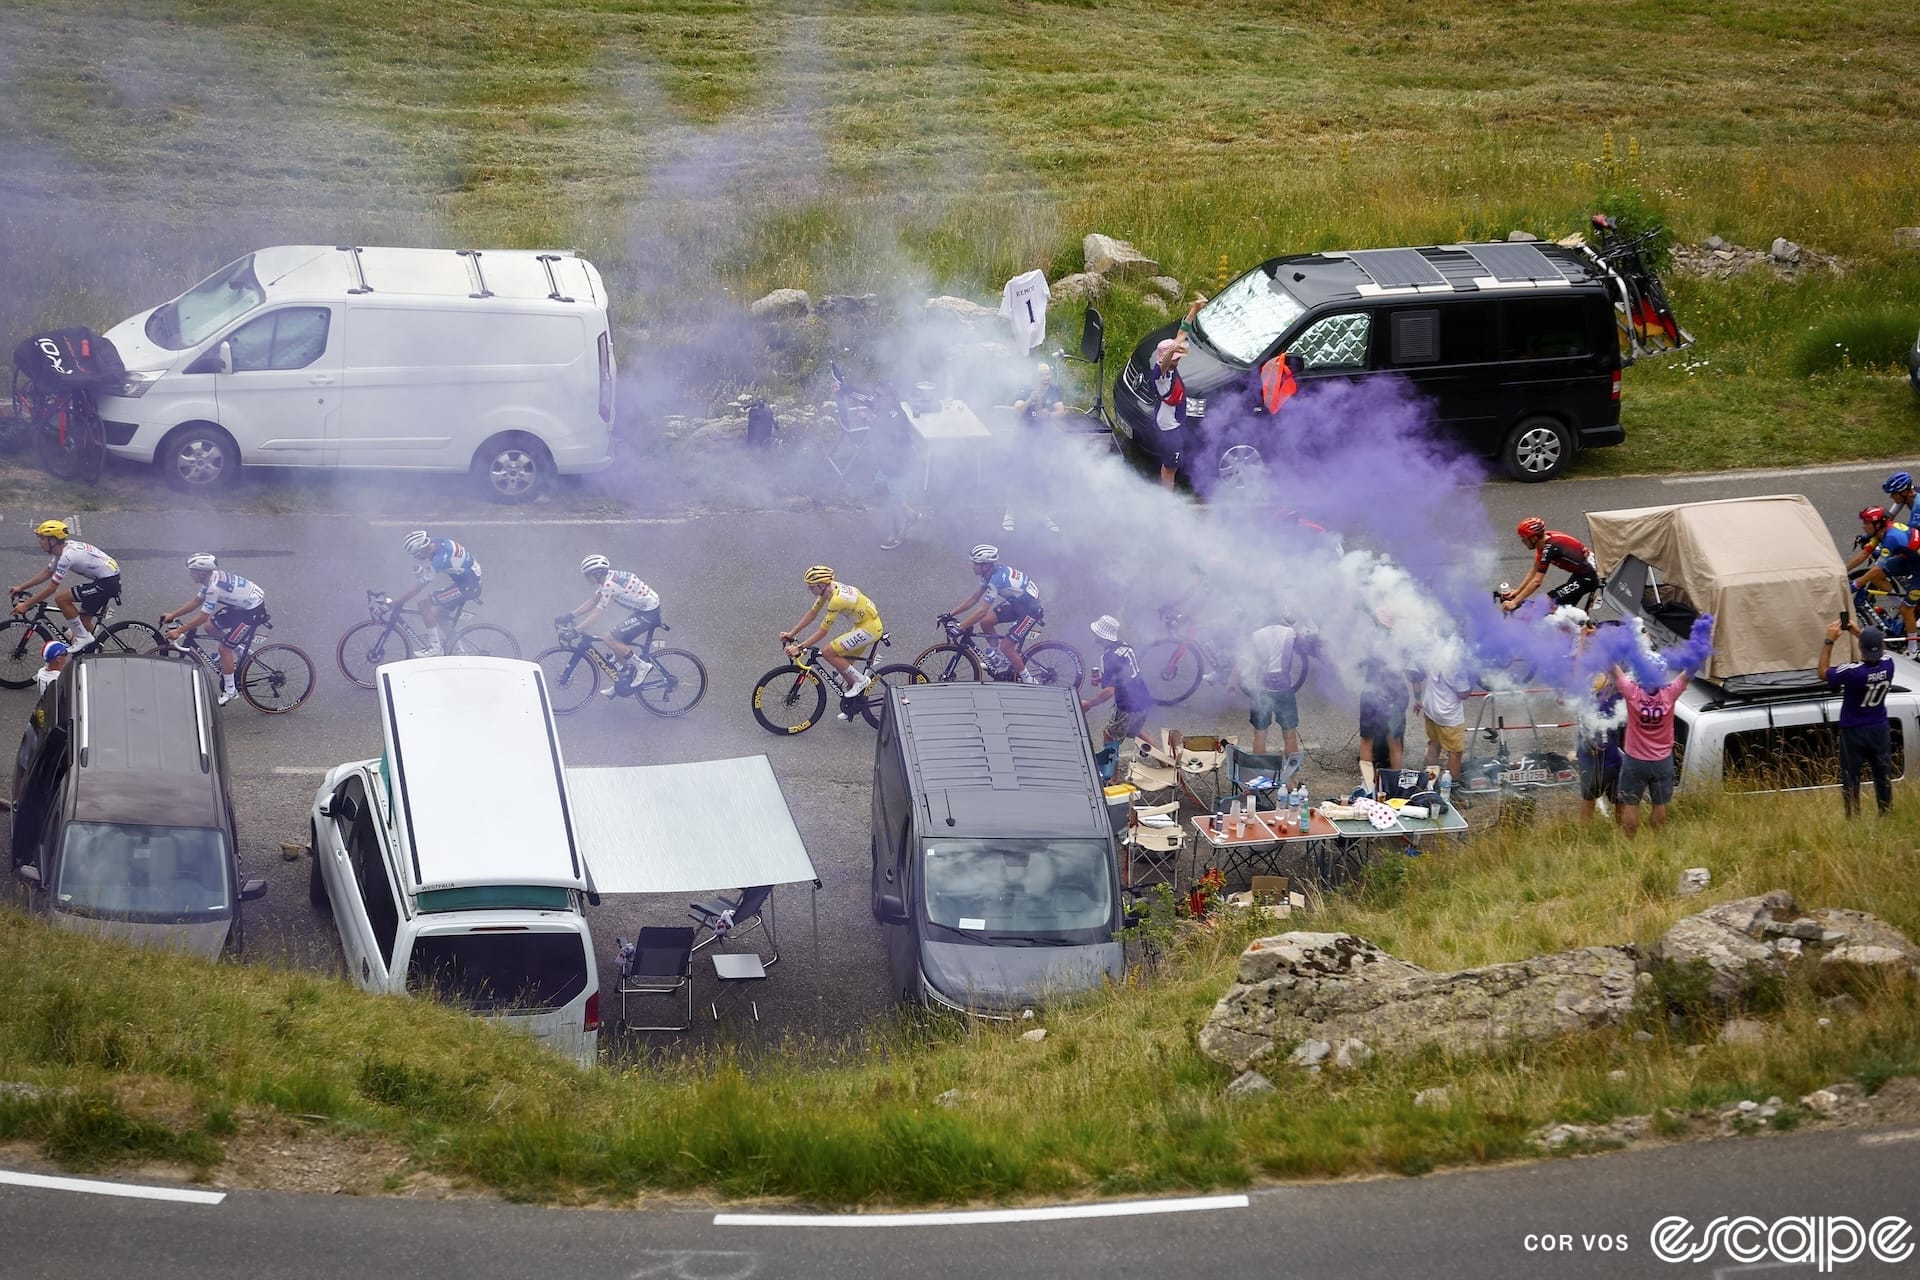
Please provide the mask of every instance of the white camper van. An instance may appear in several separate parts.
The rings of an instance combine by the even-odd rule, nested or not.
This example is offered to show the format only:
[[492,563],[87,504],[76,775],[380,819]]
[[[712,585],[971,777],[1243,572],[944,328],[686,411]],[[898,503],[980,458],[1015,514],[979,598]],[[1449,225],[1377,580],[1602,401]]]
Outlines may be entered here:
[[266,247],[225,266],[168,303],[141,313],[107,331],[130,372],[122,390],[99,398],[110,453],[155,465],[171,484],[193,492],[217,488],[245,465],[472,472],[494,498],[509,502],[533,499],[555,476],[591,472],[609,464],[615,373],[605,288],[593,264],[571,252],[306,246]]

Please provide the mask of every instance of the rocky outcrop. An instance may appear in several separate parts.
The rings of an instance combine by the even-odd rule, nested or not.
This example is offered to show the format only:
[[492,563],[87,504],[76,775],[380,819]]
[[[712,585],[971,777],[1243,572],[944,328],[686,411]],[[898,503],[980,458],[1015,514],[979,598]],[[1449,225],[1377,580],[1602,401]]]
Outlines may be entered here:
[[1675,272],[1687,275],[1723,279],[1755,270],[1770,270],[1777,277],[1786,280],[1796,279],[1809,272],[1844,274],[1850,265],[1843,259],[1807,249],[1783,237],[1777,237],[1767,249],[1753,249],[1729,242],[1716,235],[1697,245],[1676,244],[1671,251],[1671,266]]
[[1783,977],[1790,969],[1810,962],[1819,965],[1818,982],[1835,985],[1920,975],[1920,951],[1900,932],[1870,914],[1844,909],[1824,909],[1803,913],[1790,892],[1778,890],[1762,896],[1725,902],[1675,923],[1652,949],[1655,963],[1676,965],[1705,964],[1711,972],[1709,992],[1720,1003],[1734,1006],[1751,994],[1758,983]]
[[1109,283],[1105,276],[1093,273],[1083,272],[1065,276],[1049,285],[1050,299],[1054,302],[1083,302],[1096,303],[1104,299],[1109,289]]
[[942,317],[956,321],[968,327],[998,320],[998,313],[996,309],[957,296],[943,295],[928,300],[925,305],[925,313],[930,317]]
[[756,320],[776,321],[803,318],[809,314],[812,300],[806,291],[793,288],[781,288],[772,291],[750,304],[748,313]]
[[1089,233],[1083,239],[1083,253],[1086,272],[1101,275],[1116,275],[1128,278],[1150,277],[1159,273],[1159,264],[1138,251],[1131,243],[1098,233]]

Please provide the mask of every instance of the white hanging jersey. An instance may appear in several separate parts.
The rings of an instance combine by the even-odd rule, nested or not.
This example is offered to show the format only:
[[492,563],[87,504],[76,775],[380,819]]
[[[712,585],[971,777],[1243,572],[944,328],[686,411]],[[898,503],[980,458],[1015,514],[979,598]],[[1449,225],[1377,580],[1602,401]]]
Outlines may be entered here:
[[121,572],[116,561],[97,547],[80,541],[67,540],[51,565],[51,581],[58,584],[70,573],[90,581],[116,576]]
[[1022,354],[1041,344],[1045,337],[1047,304],[1050,297],[1050,290],[1043,272],[1036,269],[1015,277],[1005,283],[999,314],[1010,320],[1016,351]]

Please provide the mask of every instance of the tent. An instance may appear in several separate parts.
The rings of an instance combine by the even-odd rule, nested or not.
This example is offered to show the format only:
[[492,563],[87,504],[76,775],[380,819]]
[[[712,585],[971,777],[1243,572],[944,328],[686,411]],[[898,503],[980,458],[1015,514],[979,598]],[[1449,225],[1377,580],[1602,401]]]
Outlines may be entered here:
[[[1666,624],[1668,630],[1685,635],[1688,612],[1712,614],[1714,651],[1704,674],[1713,680],[1807,669],[1816,656],[1826,624],[1851,608],[1845,565],[1821,517],[1803,495],[1774,495],[1587,514],[1592,548],[1600,572],[1609,579],[1608,597],[1620,608]],[[1648,584],[1641,565],[1650,566],[1679,599]]]

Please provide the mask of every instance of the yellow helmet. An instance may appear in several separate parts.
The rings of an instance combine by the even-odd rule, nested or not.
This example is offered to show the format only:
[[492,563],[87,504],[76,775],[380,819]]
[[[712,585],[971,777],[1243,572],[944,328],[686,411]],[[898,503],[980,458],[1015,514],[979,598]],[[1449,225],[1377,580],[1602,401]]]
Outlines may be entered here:
[[50,519],[44,521],[37,525],[34,531],[37,536],[61,540],[66,540],[70,537],[67,525],[63,521]]
[[834,578],[834,571],[831,567],[826,565],[817,564],[808,568],[803,575],[804,582],[809,585],[823,584],[832,582]]

